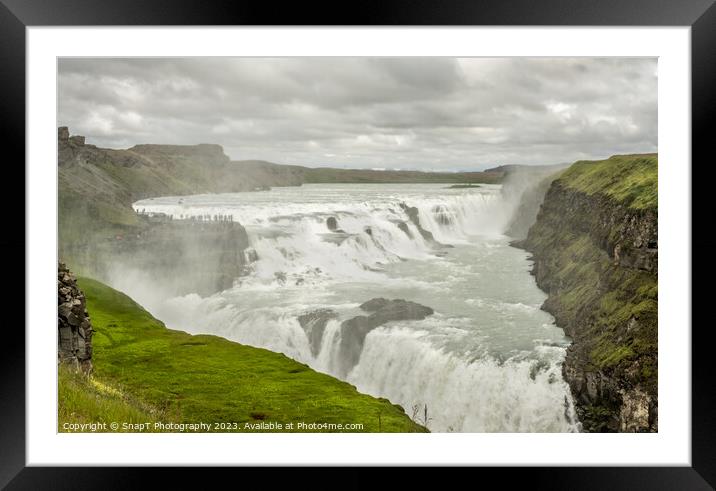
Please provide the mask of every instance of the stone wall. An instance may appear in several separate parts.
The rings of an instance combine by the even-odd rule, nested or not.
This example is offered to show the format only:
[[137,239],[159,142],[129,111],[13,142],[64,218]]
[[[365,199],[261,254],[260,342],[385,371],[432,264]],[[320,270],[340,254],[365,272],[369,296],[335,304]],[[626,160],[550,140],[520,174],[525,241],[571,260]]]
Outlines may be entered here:
[[70,363],[85,373],[90,373],[92,369],[92,336],[93,330],[87,310],[84,295],[78,287],[74,276],[63,263],[59,263],[58,268],[58,363]]

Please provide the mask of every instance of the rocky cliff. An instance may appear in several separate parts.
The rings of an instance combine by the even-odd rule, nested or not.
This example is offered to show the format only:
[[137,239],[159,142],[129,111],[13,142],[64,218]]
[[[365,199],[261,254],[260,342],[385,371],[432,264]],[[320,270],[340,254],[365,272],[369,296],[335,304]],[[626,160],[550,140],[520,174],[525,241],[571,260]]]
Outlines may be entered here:
[[603,161],[575,163],[550,185],[536,219],[525,240],[515,244],[533,253],[533,270],[537,283],[549,296],[543,306],[572,339],[563,368],[564,377],[571,387],[579,417],[586,431],[652,432],[658,429],[657,357],[658,259],[657,155],[616,156]]
[[60,247],[91,232],[106,236],[125,229],[142,225],[131,207],[133,202],[148,197],[205,193],[246,191],[271,187],[301,185],[302,173],[297,168],[262,162],[231,162],[219,145],[138,145],[126,150],[103,149],[86,143],[82,136],[70,136],[66,126],[58,129],[58,167],[60,222]]
[[70,364],[86,373],[92,372],[92,340],[93,328],[86,307],[85,297],[78,287],[75,277],[64,264],[59,263],[58,268],[58,362]]
[[[245,232],[239,223],[232,226],[211,221],[200,224],[204,238],[191,239],[189,231],[198,223],[182,224],[180,219],[161,224],[135,213],[131,204],[140,199],[161,196],[264,190],[274,186],[298,186],[305,182],[459,182],[465,180],[486,179],[490,182],[500,178],[501,174],[469,173],[444,174],[402,171],[388,172],[342,169],[312,169],[300,166],[280,165],[262,161],[231,161],[220,146],[211,144],[187,145],[167,145],[141,144],[124,150],[106,149],[87,143],[83,136],[71,136],[68,127],[59,127],[58,133],[59,235],[59,256],[80,274],[109,281],[108,271],[118,257],[123,264],[142,265],[163,277],[170,276],[166,272],[175,267],[179,278],[170,282],[175,285],[191,273],[191,278],[198,281],[203,292],[228,284],[228,276],[245,267]],[[147,257],[157,250],[163,254],[154,254],[157,261],[152,263]],[[210,270],[200,279],[198,271],[203,268]],[[198,252],[202,249],[210,259]]]
[[59,254],[75,271],[107,281],[113,268],[124,267],[140,270],[151,275],[176,294],[187,293],[186,288],[205,295],[229,287],[246,265],[245,251],[248,245],[247,233],[240,224],[224,220],[162,220],[137,214],[132,207],[133,202],[142,198],[164,195],[182,195],[206,192],[228,192],[264,189],[271,186],[301,185],[300,173],[293,168],[262,162],[231,162],[219,145],[138,145],[126,150],[103,149],[86,143],[84,137],[71,135],[66,127],[58,129],[59,229]]
[[207,295],[230,288],[236,278],[244,274],[252,258],[246,231],[242,225],[225,217],[201,220],[196,219],[172,220],[163,216],[161,221],[153,223],[136,234],[128,234],[110,239],[99,252],[99,256],[114,267],[114,271],[105,271],[104,276],[110,277],[114,274],[125,274],[129,271],[140,271],[163,289],[164,293],[172,296],[193,293]]

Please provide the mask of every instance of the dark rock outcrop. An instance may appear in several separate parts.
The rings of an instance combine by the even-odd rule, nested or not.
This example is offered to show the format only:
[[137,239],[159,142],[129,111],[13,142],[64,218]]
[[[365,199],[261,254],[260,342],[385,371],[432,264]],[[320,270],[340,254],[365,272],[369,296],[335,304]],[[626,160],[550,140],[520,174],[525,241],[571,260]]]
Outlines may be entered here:
[[[402,202],[399,205],[406,214],[411,222],[415,225],[417,229],[425,241],[430,245],[435,248],[451,247],[451,246],[438,242],[430,231],[424,229],[421,225],[419,217],[419,211],[417,207],[411,207]],[[411,235],[409,231],[405,232]]]
[[412,239],[413,235],[409,228],[409,227],[406,222],[402,221],[400,221],[396,223],[397,227],[403,232],[410,238]]
[[367,316],[356,316],[341,323],[341,339],[340,346],[342,375],[346,375],[351,368],[357,364],[362,351],[365,338],[370,331],[389,322],[409,320],[422,320],[434,313],[433,309],[414,302],[398,299],[390,300],[383,298],[374,298],[360,305],[361,309],[371,314]]
[[658,431],[657,357],[657,316],[658,288],[657,207],[635,207],[604,193],[586,193],[560,178],[551,184],[538,215],[525,240],[516,244],[533,253],[533,270],[538,286],[549,295],[543,306],[572,339],[563,368],[563,375],[571,389],[580,421],[585,431],[620,431],[637,432]]
[[444,226],[449,226],[454,222],[454,218],[446,206],[442,205],[435,205],[431,210],[434,216],[436,221],[440,224]]
[[336,231],[338,228],[337,220],[335,217],[331,216],[327,218],[326,223],[327,228],[331,231]]
[[74,276],[64,264],[59,263],[58,268],[58,362],[71,364],[85,373],[90,373],[92,369],[92,335],[93,331],[89,316],[86,308],[85,297],[78,287]]
[[257,162],[239,163],[230,161],[219,145],[138,145],[127,150],[102,149],[86,143],[83,137],[71,136],[67,127],[59,127],[58,133],[59,215],[59,255],[78,272],[106,281],[111,281],[111,274],[122,267],[140,270],[152,276],[175,294],[194,292],[209,294],[230,287],[255,257],[255,252],[246,252],[248,241],[244,227],[230,219],[210,217],[182,221],[166,216],[137,214],[131,204],[139,199],[163,195],[183,195],[204,192],[249,191],[258,186],[301,184],[293,168],[277,169],[273,164]]
[[241,224],[232,221],[186,219],[155,222],[136,234],[117,235],[105,243],[100,255],[116,269],[136,270],[147,274],[171,295],[181,295],[189,293],[208,295],[230,288],[236,279],[244,274],[251,260],[257,258],[256,251],[250,249],[247,232]]
[[322,340],[325,329],[329,320],[337,318],[338,314],[334,311],[330,309],[318,309],[298,316],[298,322],[305,331],[308,338],[313,356],[317,356],[320,352]]

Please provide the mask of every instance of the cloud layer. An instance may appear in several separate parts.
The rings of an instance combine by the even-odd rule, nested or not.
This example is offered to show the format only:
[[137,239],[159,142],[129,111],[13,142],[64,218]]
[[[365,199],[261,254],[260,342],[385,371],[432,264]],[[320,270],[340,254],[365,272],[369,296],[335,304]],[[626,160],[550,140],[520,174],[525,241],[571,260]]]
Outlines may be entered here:
[[93,59],[85,58],[59,60],[58,125],[68,125],[73,134],[85,134],[89,142],[105,147],[124,148],[140,143],[193,144],[218,142],[233,159],[261,159],[280,163],[319,166],[453,170],[479,169],[502,164],[545,164],[604,157],[618,153],[652,152],[657,150],[657,59],[613,58],[246,58]]

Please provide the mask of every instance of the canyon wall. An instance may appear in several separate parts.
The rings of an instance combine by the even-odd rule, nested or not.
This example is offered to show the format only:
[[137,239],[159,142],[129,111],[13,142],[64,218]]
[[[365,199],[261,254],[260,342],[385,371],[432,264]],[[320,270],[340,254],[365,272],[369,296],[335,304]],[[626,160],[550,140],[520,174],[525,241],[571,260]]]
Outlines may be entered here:
[[128,234],[110,239],[98,254],[113,270],[106,271],[103,276],[110,277],[128,271],[140,272],[164,289],[163,293],[171,296],[195,293],[205,296],[230,288],[236,278],[242,275],[252,258],[248,248],[248,236],[243,226],[227,219],[207,220],[174,220],[164,217],[162,221],[153,223],[136,234]]
[[245,267],[251,252],[247,250],[246,232],[239,223],[228,225],[222,221],[209,220],[200,222],[176,220],[158,221],[134,212],[132,202],[150,197],[266,190],[276,186],[299,186],[306,182],[455,182],[478,180],[488,182],[499,180],[501,173],[434,173],[399,171],[391,172],[343,169],[317,169],[259,161],[231,161],[219,144],[181,145],[140,144],[123,150],[100,148],[86,142],[84,136],[72,135],[67,127],[58,127],[58,157],[59,257],[77,273],[110,282],[111,271],[123,266],[141,270],[167,281],[176,292],[182,292],[181,282],[190,279],[200,293],[210,293],[225,288]]
[[267,188],[271,186],[301,185],[301,178],[295,169],[258,162],[243,163],[231,162],[219,145],[138,145],[127,150],[102,149],[86,143],[83,136],[71,136],[67,127],[59,127],[58,133],[59,223],[59,256],[80,274],[108,281],[118,268],[126,268],[150,275],[174,294],[193,292],[207,295],[229,287],[246,267],[248,239],[244,227],[223,217],[201,220],[173,220],[169,217],[151,217],[136,213],[131,206],[134,201],[151,196],[192,194],[206,192],[233,192]]
[[563,374],[573,393],[578,415],[585,431],[653,432],[658,430],[657,356],[658,338],[658,258],[657,155],[615,156],[604,161],[575,163],[550,185],[536,219],[525,240],[515,243],[533,253],[533,270],[538,286],[549,295],[543,306],[572,339],[563,368]]

